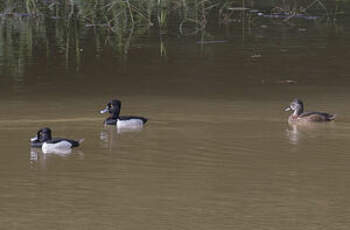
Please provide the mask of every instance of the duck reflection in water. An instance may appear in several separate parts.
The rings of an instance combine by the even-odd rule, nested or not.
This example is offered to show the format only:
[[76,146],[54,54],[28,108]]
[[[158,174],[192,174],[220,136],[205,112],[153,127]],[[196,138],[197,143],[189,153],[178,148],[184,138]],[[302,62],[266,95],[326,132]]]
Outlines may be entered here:
[[289,127],[286,130],[286,135],[288,139],[291,144],[297,145],[303,142],[303,141],[313,139],[320,138],[323,136],[329,136],[336,124],[332,122],[330,123],[316,123],[312,122],[312,123],[308,122],[310,123],[289,123]]
[[65,157],[69,156],[72,152],[73,151],[61,152],[49,153],[44,153],[41,149],[35,148],[31,148],[30,151],[30,161],[38,161],[45,160],[51,155],[56,155],[60,156]]
[[126,136],[135,134],[140,133],[143,129],[143,127],[142,126],[134,127],[123,127],[105,126],[100,132],[100,139],[103,147],[106,148],[111,149],[116,146],[117,146],[118,140],[118,139],[120,136],[125,134]]
[[59,151],[47,153],[44,153],[41,148],[30,148],[30,162],[32,166],[39,164],[41,167],[46,168],[46,162],[51,158],[57,157],[60,158],[76,157],[76,156],[81,159],[85,158],[84,157],[84,154],[81,150],[72,152],[72,150],[68,151]]

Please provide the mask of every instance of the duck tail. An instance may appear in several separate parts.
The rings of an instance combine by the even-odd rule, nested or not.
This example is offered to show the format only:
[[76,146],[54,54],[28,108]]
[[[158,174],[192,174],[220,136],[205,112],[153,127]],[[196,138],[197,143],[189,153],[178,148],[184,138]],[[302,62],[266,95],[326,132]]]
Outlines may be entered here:
[[337,116],[337,114],[330,114],[328,118],[330,121],[333,120],[335,120]]

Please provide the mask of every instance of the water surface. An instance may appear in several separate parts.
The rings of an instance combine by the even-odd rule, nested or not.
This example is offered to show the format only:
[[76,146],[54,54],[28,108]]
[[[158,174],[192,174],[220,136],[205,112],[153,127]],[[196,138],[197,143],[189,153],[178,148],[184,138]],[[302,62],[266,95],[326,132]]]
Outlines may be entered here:
[[[336,32],[331,28],[307,27],[307,31],[292,30],[269,25],[244,36],[233,29],[218,32],[216,38],[228,42],[199,45],[195,39],[168,39],[166,57],[160,56],[158,39],[146,38],[130,48],[126,61],[106,51],[99,57],[94,56],[88,45],[82,49],[79,68],[67,68],[59,54],[48,59],[35,51],[24,62],[23,72],[18,72],[18,62],[8,65],[4,60],[0,61],[0,145],[1,149],[0,168],[0,227],[6,229],[246,229],[348,229],[350,209],[349,164],[350,110],[347,104],[350,97],[349,58],[349,27],[344,26],[341,32]],[[123,101],[122,114],[146,116],[150,120],[142,131],[120,133],[113,127],[103,127],[103,117],[98,113],[112,97]],[[51,127],[54,135],[76,139],[85,138],[85,142],[70,154],[43,154],[40,149],[31,149],[28,141],[40,127]],[[306,109],[338,113],[337,122],[303,127],[294,127],[287,124],[288,114],[281,110],[295,97],[302,98]]]

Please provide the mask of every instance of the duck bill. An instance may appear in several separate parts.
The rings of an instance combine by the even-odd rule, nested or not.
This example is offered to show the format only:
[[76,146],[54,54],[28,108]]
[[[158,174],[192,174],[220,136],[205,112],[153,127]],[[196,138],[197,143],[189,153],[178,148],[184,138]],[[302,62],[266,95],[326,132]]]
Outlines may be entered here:
[[104,108],[106,109],[100,111],[100,114],[103,114],[109,111],[108,107]]
[[286,111],[291,111],[292,110],[290,106],[287,107],[283,110],[285,111],[288,112]]
[[33,142],[38,140],[38,137],[36,136],[29,139],[31,140],[29,141]]

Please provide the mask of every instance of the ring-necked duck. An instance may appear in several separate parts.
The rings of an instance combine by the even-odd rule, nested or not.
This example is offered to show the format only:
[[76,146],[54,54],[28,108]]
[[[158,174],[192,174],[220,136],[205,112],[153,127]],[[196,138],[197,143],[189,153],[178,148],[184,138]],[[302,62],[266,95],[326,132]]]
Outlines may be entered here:
[[105,124],[108,125],[115,125],[119,128],[141,127],[149,120],[143,117],[135,116],[119,116],[121,108],[121,101],[116,99],[111,101],[110,101],[107,105],[105,109],[100,111],[101,114],[108,112],[110,113],[110,116],[105,120]]
[[336,114],[332,114],[321,112],[304,112],[303,102],[302,101],[298,99],[294,99],[290,104],[289,106],[284,109],[284,111],[295,111],[290,115],[288,119],[289,122],[294,122],[305,121],[318,122],[331,121],[335,119],[336,118]]
[[32,138],[31,139],[31,146],[34,147],[42,147],[42,149],[44,153],[53,151],[57,149],[70,149],[70,148],[79,146],[83,139],[79,141],[77,141],[65,138],[52,138],[51,129],[49,128],[43,128],[38,131],[36,136]]

